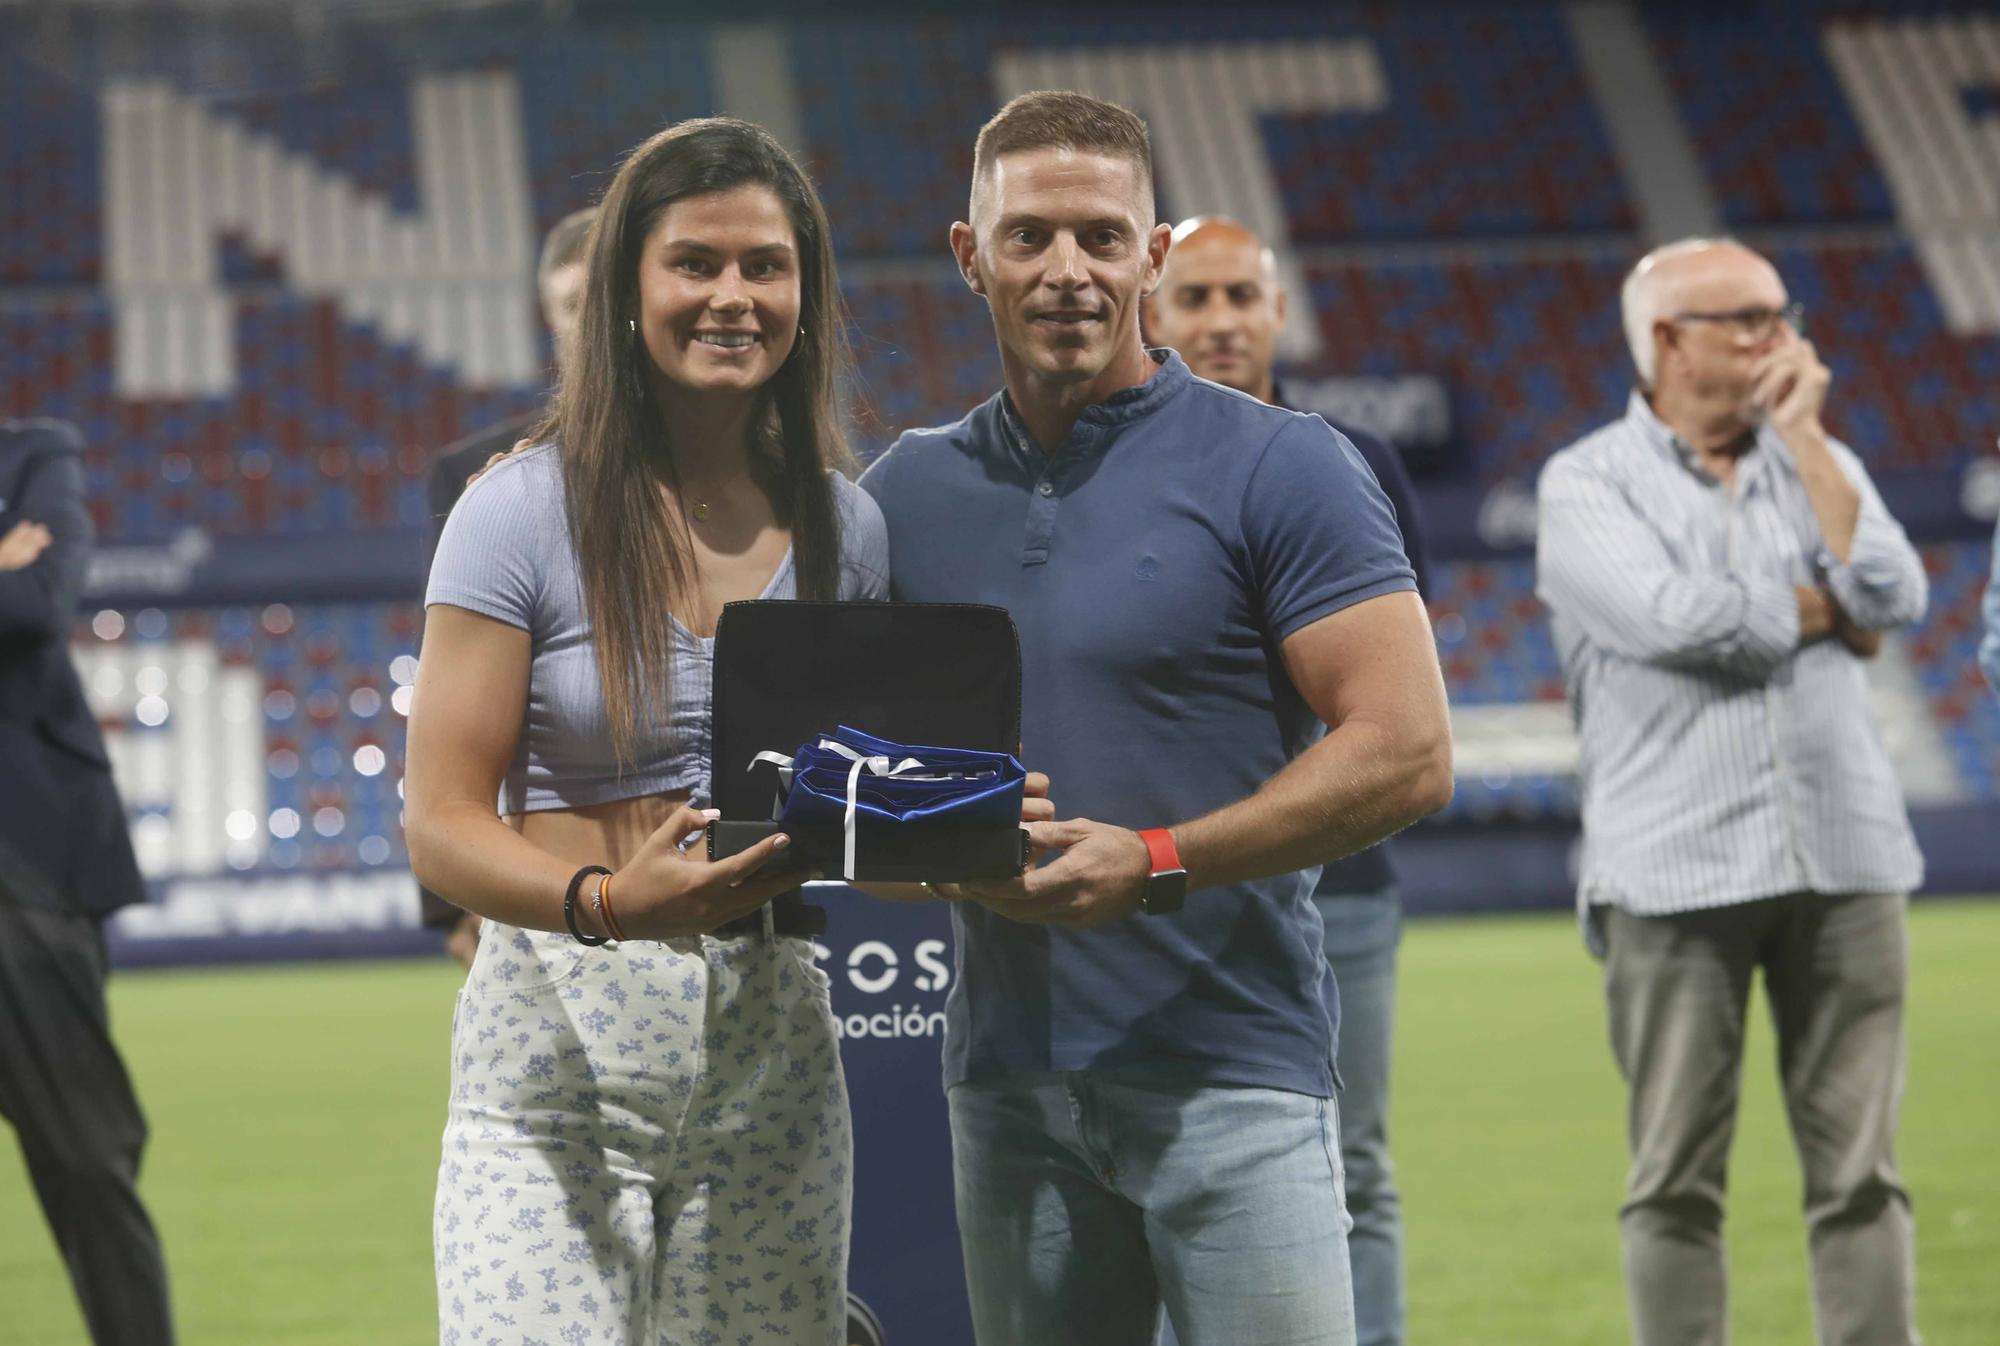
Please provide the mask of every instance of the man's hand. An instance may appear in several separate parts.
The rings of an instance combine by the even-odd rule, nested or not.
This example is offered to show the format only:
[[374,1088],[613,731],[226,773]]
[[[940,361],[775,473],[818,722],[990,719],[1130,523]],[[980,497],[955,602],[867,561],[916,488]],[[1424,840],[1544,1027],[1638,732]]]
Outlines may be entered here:
[[1021,822],[1027,824],[1053,821],[1055,817],[1055,806],[1049,797],[1050,779],[1045,773],[1029,772],[1025,775]]
[[0,538],[0,572],[18,571],[32,564],[53,542],[53,534],[45,525],[31,521],[24,520],[17,523]]
[[1861,659],[1871,659],[1879,652],[1882,642],[1882,633],[1864,629],[1853,623],[1828,589],[1816,586],[1794,585],[1799,609],[1801,646],[1831,636],[1837,638],[1852,653]]
[[[963,900],[965,896],[959,885],[950,883],[861,881],[850,885],[872,896],[893,901]],[[1025,777],[1021,821],[1024,825],[1052,821],[1055,816],[1055,806],[1048,797],[1050,781],[1046,773],[1028,772]]]
[[1077,928],[1093,928],[1128,916],[1138,909],[1153,865],[1146,843],[1132,830],[1083,819],[1030,823],[1028,830],[1036,859],[1050,852],[1060,853],[1052,863],[1029,870],[1018,879],[1004,882],[982,881],[956,885],[957,893],[1015,921]]
[[1799,642],[1801,646],[1811,643],[1834,633],[1838,607],[1827,589],[1809,585],[1794,585],[1799,617]]
[[1831,380],[1830,370],[1820,361],[1811,342],[1798,338],[1781,345],[1760,360],[1753,370],[1752,404],[1764,411],[1768,423],[1796,450],[1801,446],[1793,437],[1799,431],[1821,432],[1820,419]]
[[1835,601],[1834,606],[1834,634],[1849,651],[1859,658],[1865,660],[1872,659],[1879,653],[1883,643],[1883,633],[1858,627]]
[[465,912],[447,932],[444,941],[445,951],[465,968],[470,969],[478,949],[482,920],[476,913]]

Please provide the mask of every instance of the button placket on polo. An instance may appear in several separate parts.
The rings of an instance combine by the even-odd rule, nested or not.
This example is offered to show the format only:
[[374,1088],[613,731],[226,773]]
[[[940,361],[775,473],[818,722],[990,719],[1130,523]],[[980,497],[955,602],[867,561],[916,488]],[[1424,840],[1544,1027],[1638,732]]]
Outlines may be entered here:
[[1035,483],[1029,504],[1023,556],[1023,566],[1044,565],[1048,560],[1064,483],[1078,462],[1091,452],[1105,432],[1104,428],[1079,420],[1061,450],[1053,456],[1035,454],[1029,461],[1040,460],[1041,472]]
[[1029,504],[1023,559],[1024,566],[1044,564],[1048,558],[1058,502],[1053,475],[1056,467],[1049,463],[1037,483]]

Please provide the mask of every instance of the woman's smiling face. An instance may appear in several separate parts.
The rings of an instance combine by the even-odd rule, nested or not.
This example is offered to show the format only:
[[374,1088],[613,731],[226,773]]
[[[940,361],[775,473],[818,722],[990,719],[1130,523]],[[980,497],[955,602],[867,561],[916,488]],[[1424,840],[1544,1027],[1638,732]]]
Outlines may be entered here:
[[802,285],[794,228],[780,197],[764,186],[748,186],[677,201],[662,214],[641,249],[638,276],[640,334],[656,373],[655,391],[662,395],[749,395],[763,386],[783,365],[798,339]]

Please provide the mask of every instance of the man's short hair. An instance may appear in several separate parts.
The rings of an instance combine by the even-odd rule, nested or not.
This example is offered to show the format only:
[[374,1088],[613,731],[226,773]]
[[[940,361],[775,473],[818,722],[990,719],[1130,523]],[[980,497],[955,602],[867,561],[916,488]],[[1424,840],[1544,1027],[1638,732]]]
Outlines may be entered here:
[[585,246],[596,211],[594,207],[586,207],[570,213],[557,222],[546,235],[538,260],[537,281],[544,281],[554,272],[565,266],[582,263],[585,259]]
[[1009,101],[980,131],[975,144],[973,181],[975,185],[987,175],[999,156],[1045,148],[1094,153],[1125,159],[1134,165],[1150,212],[1152,204],[1153,176],[1149,134],[1144,120],[1124,107],[1074,91],[1046,90],[1027,92]]

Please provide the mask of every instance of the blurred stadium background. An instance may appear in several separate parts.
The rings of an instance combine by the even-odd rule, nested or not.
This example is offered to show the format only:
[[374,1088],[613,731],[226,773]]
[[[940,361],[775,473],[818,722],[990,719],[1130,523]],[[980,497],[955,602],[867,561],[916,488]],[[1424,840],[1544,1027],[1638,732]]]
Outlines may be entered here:
[[[539,402],[547,368],[530,276],[542,231],[601,190],[622,151],[669,120],[723,109],[765,123],[808,162],[832,214],[859,361],[854,443],[865,460],[903,427],[953,418],[998,381],[986,315],[947,260],[944,227],[962,211],[973,133],[1001,100],[1027,87],[1078,87],[1131,104],[1153,123],[1164,216],[1226,210],[1277,240],[1295,294],[1284,367],[1293,400],[1380,429],[1407,454],[1441,573],[1432,608],[1458,736],[1458,798],[1396,848],[1410,909],[1428,914],[1564,908],[1576,825],[1574,749],[1552,646],[1532,589],[1533,477],[1545,455],[1618,412],[1630,380],[1615,313],[1617,279],[1649,239],[1727,229],[1777,262],[1835,373],[1829,424],[1861,453],[1931,570],[1931,611],[1873,664],[1878,704],[1939,894],[2000,890],[2000,711],[1972,662],[2000,469],[2000,16],[1961,4],[1026,6],[997,15],[916,6],[692,8],[568,0],[184,0],[0,2],[0,414],[63,416],[83,428],[99,547],[74,647],[108,735],[155,902],[116,921],[113,952],[122,966],[426,953],[398,824],[403,727],[420,631],[426,468],[435,448]],[[151,1163],[190,1341],[420,1341],[428,1330],[427,1211],[451,988],[444,967],[127,977],[113,1001],[162,1137],[210,1134],[201,1110],[264,1109],[257,1130],[279,1137],[316,1110],[397,1119],[347,1146],[320,1115],[316,1158],[277,1144],[242,1188],[261,1193],[262,1235],[207,1216],[191,1153],[162,1141]],[[1563,990],[1528,1018],[1573,1038],[1593,1185],[1568,1207],[1466,1151],[1458,1168],[1529,1204],[1485,1213],[1512,1226],[1546,1197],[1588,1253],[1596,1316],[1546,1330],[1433,1326],[1436,1341],[1614,1340],[1617,1101],[1590,967],[1559,919],[1413,932],[1403,1056],[1428,1059],[1419,987],[1458,1005],[1493,985],[1483,928],[1521,985]],[[394,1244],[395,1312],[362,1276],[227,1282],[228,1250],[269,1259],[316,1198],[377,1156],[398,1182],[394,1218],[353,1221],[360,1248]],[[830,937],[842,1012],[933,1010],[939,926],[877,929],[861,911]],[[1996,1104],[1993,997],[1940,993],[1939,1057],[1913,1069],[1945,1132]],[[1975,1145],[1912,1160],[1986,1257],[1985,1289],[1963,1286],[1963,1341],[1995,1340],[1996,1169]],[[0,1176],[0,1288],[54,1304],[20,1342],[81,1340],[24,1188]],[[198,1086],[198,1062],[236,1071],[304,1005],[320,1005],[328,1059],[265,1064],[263,1098]],[[2000,915],[1986,902],[1920,920],[1941,965],[1989,978]],[[856,1084],[934,1092],[935,1041],[871,1045]],[[1413,1303],[1466,1262],[1428,1250],[1413,1197]],[[950,1291],[911,1315],[940,1314],[894,1340],[955,1342]],[[1805,1340],[1796,1267],[1771,1331],[1746,1340]],[[317,1318],[260,1317],[332,1284],[347,1287]],[[1774,1149],[1769,1184],[1790,1214],[1789,1157]],[[1926,1291],[1952,1275],[1929,1258],[1944,1231],[1925,1224]],[[1525,1029],[1504,1060],[1539,1061],[1547,1045]],[[1397,1109],[1415,1138],[1426,1124],[1407,1093]]]

